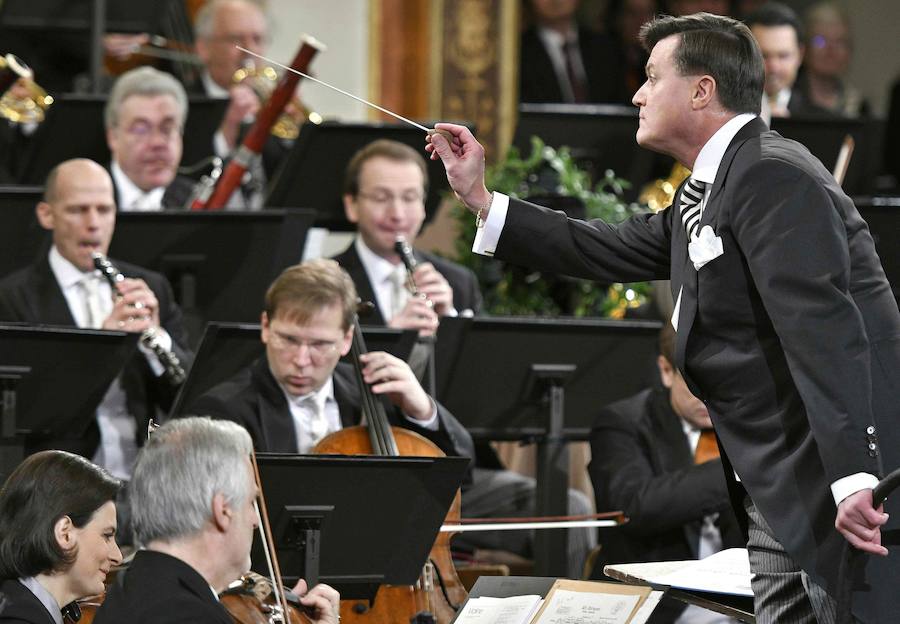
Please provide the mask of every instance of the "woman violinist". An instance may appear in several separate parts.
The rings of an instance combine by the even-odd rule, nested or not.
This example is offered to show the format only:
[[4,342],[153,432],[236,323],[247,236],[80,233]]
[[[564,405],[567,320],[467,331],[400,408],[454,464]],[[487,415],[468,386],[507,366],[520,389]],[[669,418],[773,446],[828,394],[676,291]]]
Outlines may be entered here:
[[62,624],[62,610],[74,608],[69,605],[79,598],[102,593],[106,576],[112,567],[121,563],[122,555],[115,541],[116,525],[115,498],[121,484],[100,468],[82,457],[62,451],[43,451],[26,458],[9,477],[0,494],[0,623]]
[[[95,624],[127,622],[131,624],[233,624],[235,620],[218,595],[250,568],[250,551],[254,531],[259,523],[256,505],[257,487],[251,460],[252,442],[248,433],[236,423],[199,418],[171,420],[154,432],[139,455],[129,487],[135,536],[144,549],[137,551],[127,571],[118,573],[94,619]],[[321,584],[307,591],[302,580],[295,589],[299,603],[311,613],[308,621],[297,612],[290,621],[318,624],[337,624],[339,594],[331,587]],[[266,616],[261,619],[237,619],[241,621],[270,621]]]

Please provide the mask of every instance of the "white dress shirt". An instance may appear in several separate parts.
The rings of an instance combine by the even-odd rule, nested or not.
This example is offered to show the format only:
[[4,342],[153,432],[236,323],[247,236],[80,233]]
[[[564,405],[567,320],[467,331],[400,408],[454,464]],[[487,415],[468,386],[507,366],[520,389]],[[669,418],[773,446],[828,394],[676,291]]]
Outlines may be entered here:
[[569,78],[563,46],[567,44],[572,46],[573,52],[571,58],[573,71],[577,74],[582,83],[587,85],[586,73],[580,51],[578,33],[576,28],[570,28],[566,36],[553,29],[543,28],[538,28],[537,33],[550,59],[565,102],[575,102],[574,90]]
[[146,192],[140,189],[125,173],[117,162],[113,160],[110,170],[118,192],[117,205],[120,211],[159,211],[163,209],[162,202],[166,187],[158,187]]
[[405,266],[401,263],[394,264],[374,252],[366,246],[361,236],[356,236],[353,244],[371,284],[374,292],[378,308],[386,322],[393,318],[392,310],[403,305],[398,306],[394,301],[395,294],[394,289],[393,277],[398,271],[405,272]]
[[342,425],[338,406],[334,396],[333,380],[330,376],[323,386],[316,391],[302,396],[295,396],[291,394],[281,386],[289,407],[295,429],[298,453],[308,454],[319,440],[313,438],[311,424],[317,416],[306,400],[313,399],[323,411],[327,424],[326,435],[342,429]]
[[[745,125],[754,119],[757,115],[746,113],[737,115],[724,124],[707,142],[701,150],[694,164],[691,177],[707,183],[705,193],[701,203],[701,215],[711,191],[713,183],[726,150],[734,137]],[[501,193],[494,192],[487,218],[483,226],[477,230],[471,251],[482,255],[493,256],[504,227],[510,199]],[[830,486],[836,505],[848,496],[863,489],[873,488],[878,482],[878,477],[867,473],[856,473],[837,480]],[[677,320],[680,308],[681,293],[679,291],[673,315],[673,325],[677,328]]]

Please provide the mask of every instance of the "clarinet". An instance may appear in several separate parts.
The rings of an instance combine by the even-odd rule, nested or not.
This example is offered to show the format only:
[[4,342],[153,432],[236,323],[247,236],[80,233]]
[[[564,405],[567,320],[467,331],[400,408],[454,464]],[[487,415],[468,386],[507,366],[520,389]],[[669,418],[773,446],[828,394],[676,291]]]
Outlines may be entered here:
[[[420,336],[409,358],[409,363],[415,374],[418,366],[414,366],[418,360],[423,359],[424,370],[415,376],[420,377],[428,395],[434,396],[436,388],[435,356],[434,352],[435,336]],[[413,296],[421,298],[427,301],[427,295],[419,290],[414,280],[413,275],[418,263],[413,254],[411,247],[403,235],[398,234],[395,240],[394,249],[405,266],[407,273],[407,287]]]
[[420,297],[425,298],[424,293],[420,293],[413,278],[413,274],[418,264],[418,262],[413,255],[411,247],[403,235],[398,234],[395,240],[394,249],[403,263],[407,271],[407,288],[414,297]]
[[[163,346],[159,338],[159,331],[151,326],[143,331],[140,338],[140,342],[154,353],[164,370],[164,375],[169,382],[175,386],[181,385],[186,380],[186,374],[176,354]],[[125,279],[124,275],[113,265],[107,257],[95,251],[92,255],[94,266],[110,284],[114,297],[118,296],[117,285]]]

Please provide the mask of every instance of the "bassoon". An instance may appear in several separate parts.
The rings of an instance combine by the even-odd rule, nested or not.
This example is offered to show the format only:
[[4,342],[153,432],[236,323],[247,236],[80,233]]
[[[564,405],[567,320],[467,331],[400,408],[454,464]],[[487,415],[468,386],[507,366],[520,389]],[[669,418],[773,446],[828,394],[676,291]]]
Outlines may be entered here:
[[[254,159],[259,158],[270,133],[271,127],[277,120],[294,93],[301,77],[293,72],[285,72],[282,76],[270,97],[261,108],[253,125],[219,177],[212,192],[206,200],[200,197],[191,204],[191,210],[219,210],[225,207],[229,197],[240,184],[246,172]],[[301,46],[292,63],[291,68],[304,73],[308,73],[308,68],[316,54],[325,46],[312,37],[304,35],[301,40]]]

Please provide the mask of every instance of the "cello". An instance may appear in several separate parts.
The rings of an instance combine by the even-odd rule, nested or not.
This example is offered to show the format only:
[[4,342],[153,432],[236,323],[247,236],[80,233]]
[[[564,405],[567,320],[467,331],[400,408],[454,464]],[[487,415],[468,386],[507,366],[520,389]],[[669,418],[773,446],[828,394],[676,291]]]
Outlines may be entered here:
[[[381,586],[371,607],[364,601],[341,600],[341,621],[345,624],[392,624],[404,622],[449,624],[467,596],[453,564],[449,549],[450,533],[440,533],[433,546],[417,586]],[[354,315],[351,355],[360,391],[365,425],[345,428],[326,436],[315,446],[312,452],[322,454],[362,454],[366,455],[434,457],[445,455],[435,444],[415,432],[399,427],[392,427],[388,419],[383,400],[375,395],[363,378],[363,365],[359,357],[367,352],[358,317]],[[460,494],[458,490],[444,522],[458,523],[460,516]]]

